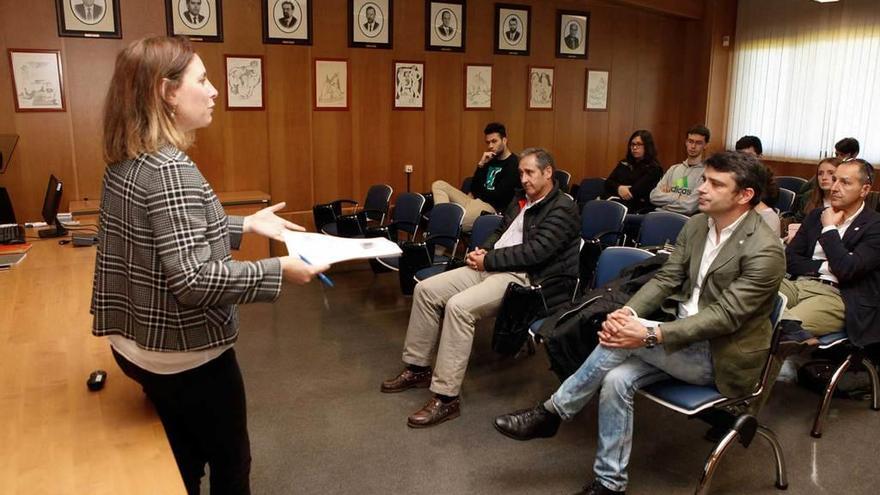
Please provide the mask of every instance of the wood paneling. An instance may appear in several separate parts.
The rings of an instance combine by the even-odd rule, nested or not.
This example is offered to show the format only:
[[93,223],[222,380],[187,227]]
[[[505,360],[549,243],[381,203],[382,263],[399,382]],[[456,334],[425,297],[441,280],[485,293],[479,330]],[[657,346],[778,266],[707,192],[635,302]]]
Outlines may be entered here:
[[[493,119],[506,123],[514,152],[529,146],[545,146],[554,154],[560,167],[572,172],[575,181],[587,176],[605,175],[624,154],[627,136],[638,127],[653,131],[664,165],[681,159],[684,128],[706,117],[712,29],[707,20],[693,21],[704,2],[692,0],[677,11],[669,11],[670,1],[612,2],[600,0],[520,0],[532,6],[532,45],[529,57],[493,55],[494,0],[469,0],[466,53],[425,52],[423,0],[395,1],[394,50],[350,49],[347,45],[347,0],[314,1],[314,46],[262,45],[259,0],[224,2],[224,43],[197,43],[197,49],[220,93],[212,125],[200,131],[190,154],[217,191],[265,190],[277,201],[286,201],[290,218],[307,217],[312,204],[342,197],[361,199],[371,183],[388,182],[399,193],[407,187],[402,165],[413,164],[412,190],[425,191],[436,178],[456,184],[471,173],[484,146],[482,128]],[[21,134],[15,159],[0,183],[9,189],[22,219],[37,219],[49,171],[66,180],[65,200],[98,198],[104,166],[101,159],[101,111],[116,52],[138,37],[164,34],[164,3],[157,0],[127,0],[121,5],[123,40],[58,38],[54,0],[34,0],[28,10],[13,8],[13,0],[0,0],[1,47],[61,49],[63,55],[68,112],[62,113],[20,114],[12,112],[12,91],[7,63],[0,66],[0,110],[13,118],[0,120],[0,131]],[[265,111],[225,111],[224,53],[263,55],[267,87]],[[350,110],[330,113],[312,110],[313,59],[348,58],[351,83]],[[591,11],[589,61],[554,58],[556,9]],[[392,60],[423,60],[426,65],[425,111],[392,111]],[[495,93],[493,110],[467,111],[463,109],[463,72],[465,63],[494,64]],[[553,112],[526,110],[527,66],[554,66],[557,85]],[[610,69],[609,112],[585,112],[583,107],[586,68]]]

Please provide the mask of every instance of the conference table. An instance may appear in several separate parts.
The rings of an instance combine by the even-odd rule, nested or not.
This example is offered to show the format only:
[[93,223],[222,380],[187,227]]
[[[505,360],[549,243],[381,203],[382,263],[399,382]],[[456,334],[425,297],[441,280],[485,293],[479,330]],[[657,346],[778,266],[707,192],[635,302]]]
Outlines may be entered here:
[[[92,336],[89,308],[96,247],[60,246],[57,239],[34,240],[26,258],[12,269],[0,271],[0,494],[186,494],[162,426],[153,407],[137,384],[122,374],[113,359],[106,339]],[[108,376],[104,390],[90,392],[85,385],[90,373],[98,368],[107,371]]]

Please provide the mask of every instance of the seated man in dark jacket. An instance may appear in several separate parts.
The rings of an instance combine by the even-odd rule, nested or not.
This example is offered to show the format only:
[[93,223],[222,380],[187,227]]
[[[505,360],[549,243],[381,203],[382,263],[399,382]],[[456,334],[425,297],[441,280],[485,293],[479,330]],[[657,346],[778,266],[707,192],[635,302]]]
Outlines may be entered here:
[[554,160],[545,149],[531,148],[521,152],[518,168],[524,196],[516,196],[505,211],[504,220],[497,231],[479,248],[467,255],[467,266],[429,278],[417,284],[402,358],[406,366],[399,375],[382,383],[381,391],[387,393],[399,392],[415,387],[422,388],[430,386],[433,396],[420,410],[409,416],[407,425],[416,428],[433,426],[458,416],[460,411],[459,393],[469,359],[476,320],[496,315],[509,282],[521,284],[538,283],[546,277],[559,274],[577,275],[580,221],[576,203],[553,183]]

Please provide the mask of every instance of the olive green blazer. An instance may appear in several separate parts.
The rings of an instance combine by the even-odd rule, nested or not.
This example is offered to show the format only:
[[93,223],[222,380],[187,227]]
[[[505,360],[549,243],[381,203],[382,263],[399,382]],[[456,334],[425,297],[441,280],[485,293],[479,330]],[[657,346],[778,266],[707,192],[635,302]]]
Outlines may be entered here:
[[[784,250],[780,240],[755,211],[751,210],[723,246],[707,272],[698,303],[698,314],[661,324],[663,345],[667,352],[673,352],[695,342],[706,340],[710,342],[717,389],[726,396],[735,397],[750,393],[758,381],[769,350],[772,330],[769,318],[778,289],[785,272]],[[650,316],[659,310],[675,317],[679,304],[689,299],[697,278],[709,228],[706,214],[697,214],[689,220],[680,233],[674,251],[655,277],[639,290],[627,304],[641,316]]]

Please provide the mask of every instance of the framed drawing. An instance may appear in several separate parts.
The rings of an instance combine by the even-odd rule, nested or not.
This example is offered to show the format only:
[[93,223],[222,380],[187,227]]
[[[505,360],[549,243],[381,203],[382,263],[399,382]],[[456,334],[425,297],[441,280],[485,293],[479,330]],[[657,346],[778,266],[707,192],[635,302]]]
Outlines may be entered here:
[[226,110],[264,110],[264,99],[265,91],[264,80],[263,57],[255,55],[225,55],[226,81]]
[[590,13],[577,11],[563,10],[558,10],[556,21],[557,44],[556,57],[560,58],[581,59],[588,59],[589,24]]
[[59,36],[70,37],[111,38],[121,38],[119,6],[119,0],[56,0],[56,13]]
[[313,92],[314,96],[314,110],[348,110],[349,81],[347,76],[348,64],[347,59],[315,59],[314,82]]
[[585,110],[590,111],[607,111],[608,107],[607,102],[610,78],[610,73],[606,70],[587,69],[585,96]]
[[527,99],[528,103],[528,109],[533,110],[552,110],[555,85],[554,72],[554,67],[535,67],[531,66],[527,69],[529,78],[527,87],[528,91]]
[[525,5],[495,3],[495,54],[529,55],[530,43],[530,18],[531,6]]
[[425,70],[425,66],[424,62],[418,61],[393,61],[394,72],[393,76],[394,84],[394,100],[393,108],[396,110],[420,110],[424,108]]
[[471,64],[466,64],[464,72],[464,104],[465,110],[479,110],[492,109],[493,83],[493,65]]
[[425,49],[435,51],[452,51],[461,52],[465,51],[466,39],[466,9],[465,0],[446,0],[440,1],[426,0],[425,35]]
[[185,35],[194,41],[215,42],[223,42],[223,29],[221,0],[165,0],[166,6],[166,21],[168,36]]
[[393,39],[392,22],[393,0],[348,0],[349,4],[348,22],[349,26],[349,46],[367,48],[391,48]]
[[263,42],[269,44],[312,45],[312,0],[261,0],[263,23]]
[[13,87],[16,112],[42,112],[65,111],[65,104],[63,92],[63,81],[60,51],[54,50],[8,49],[8,54],[13,83]]

